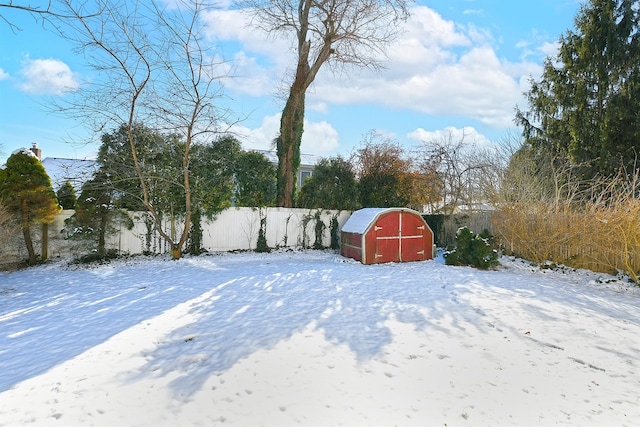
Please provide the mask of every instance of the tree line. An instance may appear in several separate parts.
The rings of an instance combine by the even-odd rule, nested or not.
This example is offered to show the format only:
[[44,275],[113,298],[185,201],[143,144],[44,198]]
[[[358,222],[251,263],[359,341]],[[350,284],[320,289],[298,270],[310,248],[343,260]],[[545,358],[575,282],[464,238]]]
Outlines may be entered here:
[[[31,244],[29,228],[34,224],[50,222],[60,208],[75,210],[75,214],[66,222],[66,234],[68,238],[87,240],[98,257],[106,256],[106,237],[116,224],[132,224],[127,211],[146,212],[148,229],[160,232],[158,224],[163,226],[162,232],[176,241],[178,235],[186,234],[182,250],[196,254],[201,251],[201,219],[210,219],[229,206],[265,207],[277,205],[277,168],[260,152],[242,150],[241,141],[231,135],[221,135],[209,142],[195,144],[190,147],[188,166],[191,223],[186,230],[174,224],[184,222],[186,211],[183,162],[185,143],[179,134],[167,133],[136,123],[132,133],[137,160],[132,159],[128,125],[103,134],[96,161],[97,168],[90,180],[83,183],[78,196],[71,182],[66,182],[54,194],[50,180],[40,162],[26,149],[11,155],[4,169],[0,169],[0,200],[23,230],[31,262],[35,262],[35,252]],[[426,204],[443,212],[455,210],[457,203],[466,203],[489,194],[496,185],[482,188],[476,177],[489,175],[489,169],[500,167],[491,150],[480,151],[471,144],[449,138],[424,144],[424,150],[407,153],[397,141],[372,131],[364,136],[359,147],[348,157],[337,156],[322,159],[316,164],[312,174],[295,193],[294,207],[314,209],[355,210],[364,207],[389,207],[406,206],[422,211]],[[152,206],[156,217],[149,215],[148,206]],[[456,152],[455,147],[459,152],[454,158],[447,153]],[[442,200],[453,200],[445,206]]]

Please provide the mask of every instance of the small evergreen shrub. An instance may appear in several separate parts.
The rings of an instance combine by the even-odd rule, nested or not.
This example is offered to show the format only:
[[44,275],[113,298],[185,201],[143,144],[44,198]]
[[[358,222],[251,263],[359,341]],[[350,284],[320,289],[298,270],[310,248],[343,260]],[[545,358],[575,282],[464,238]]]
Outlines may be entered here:
[[189,237],[187,250],[190,254],[195,255],[200,255],[205,252],[205,250],[202,245],[203,233],[201,222],[201,212],[197,209],[192,213],[191,227],[189,233]]
[[66,181],[64,185],[59,188],[56,194],[59,204],[63,209],[75,209],[77,199],[74,187],[72,185],[69,181]]
[[313,245],[314,249],[324,249],[323,242],[323,234],[326,227],[321,218],[321,212],[319,209],[314,216],[315,221],[315,241]]
[[448,265],[455,265],[459,266],[466,265],[481,269],[489,269],[498,266],[498,252],[494,249],[495,243],[494,238],[486,228],[482,233],[476,235],[466,227],[461,227],[458,231],[456,237],[456,247],[444,254],[445,262]]
[[261,218],[260,223],[260,228],[258,234],[257,244],[256,248],[256,252],[263,253],[271,252],[267,243],[266,236],[266,218]]
[[98,263],[107,263],[111,260],[116,259],[119,257],[118,251],[115,249],[108,249],[104,254],[100,254],[100,253],[96,251],[89,254],[83,255],[75,259],[75,262],[79,264]]
[[330,234],[331,238],[330,243],[330,248],[334,250],[339,249],[340,244],[339,225],[337,215],[336,215],[331,218],[330,225]]

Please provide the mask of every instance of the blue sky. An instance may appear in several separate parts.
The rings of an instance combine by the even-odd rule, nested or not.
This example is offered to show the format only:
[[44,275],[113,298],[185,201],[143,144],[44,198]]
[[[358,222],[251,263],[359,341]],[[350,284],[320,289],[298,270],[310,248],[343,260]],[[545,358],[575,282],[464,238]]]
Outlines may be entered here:
[[[328,68],[321,71],[308,94],[303,152],[322,156],[347,155],[358,146],[367,132],[374,130],[396,139],[408,149],[447,135],[483,142],[497,142],[514,129],[513,118],[516,105],[525,106],[523,94],[527,89],[529,76],[539,77],[544,56],[554,53],[561,34],[571,28],[582,0],[422,0],[412,6],[412,15],[399,39],[388,50],[389,60],[381,73],[364,70],[349,74],[333,75]],[[26,13],[0,8],[0,14],[21,29],[16,32],[0,19],[0,165],[14,149],[38,143],[45,157],[93,158],[100,137],[91,133],[83,123],[48,112],[46,106],[57,98],[67,98],[90,79],[90,72],[83,57],[75,53],[68,43]],[[277,132],[283,101],[277,91],[288,68],[292,64],[291,51],[283,41],[267,41],[258,31],[247,31],[238,12],[220,9],[205,16],[210,42],[221,47],[224,57],[234,65],[236,77],[227,81],[225,91],[237,116],[248,116],[234,128],[246,148],[268,149]]]

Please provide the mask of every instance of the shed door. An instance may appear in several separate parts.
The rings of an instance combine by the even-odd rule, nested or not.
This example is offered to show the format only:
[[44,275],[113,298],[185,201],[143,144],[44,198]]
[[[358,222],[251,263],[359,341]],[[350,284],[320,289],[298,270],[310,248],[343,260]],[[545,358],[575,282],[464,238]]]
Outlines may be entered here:
[[377,221],[375,225],[376,246],[375,255],[375,263],[410,261],[417,261],[426,259],[425,246],[425,226],[421,218],[407,212],[397,211],[381,216]]
[[413,261],[426,260],[425,256],[430,254],[426,254],[426,246],[425,241],[426,227],[421,218],[413,214],[403,212],[401,219],[401,246],[400,255],[402,261]]
[[377,263],[396,262],[401,261],[400,254],[400,241],[399,234],[401,225],[399,212],[392,212],[388,214],[380,216],[374,225],[375,237],[375,258],[372,262]]

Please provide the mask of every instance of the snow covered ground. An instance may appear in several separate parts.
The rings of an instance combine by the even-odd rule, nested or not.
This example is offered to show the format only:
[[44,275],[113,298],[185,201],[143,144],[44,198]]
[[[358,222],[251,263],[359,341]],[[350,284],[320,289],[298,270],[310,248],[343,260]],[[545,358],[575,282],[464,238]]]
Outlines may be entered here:
[[293,426],[535,426],[558,425],[587,426],[631,426],[640,424],[640,289],[613,277],[595,273],[540,270],[521,261],[505,258],[497,272],[446,266],[441,258],[426,262],[365,266],[332,253],[311,251],[264,254],[232,254],[187,258],[174,262],[164,258],[138,258],[102,266],[72,267],[60,262],[13,273],[0,273],[0,426],[28,425],[47,426]]

